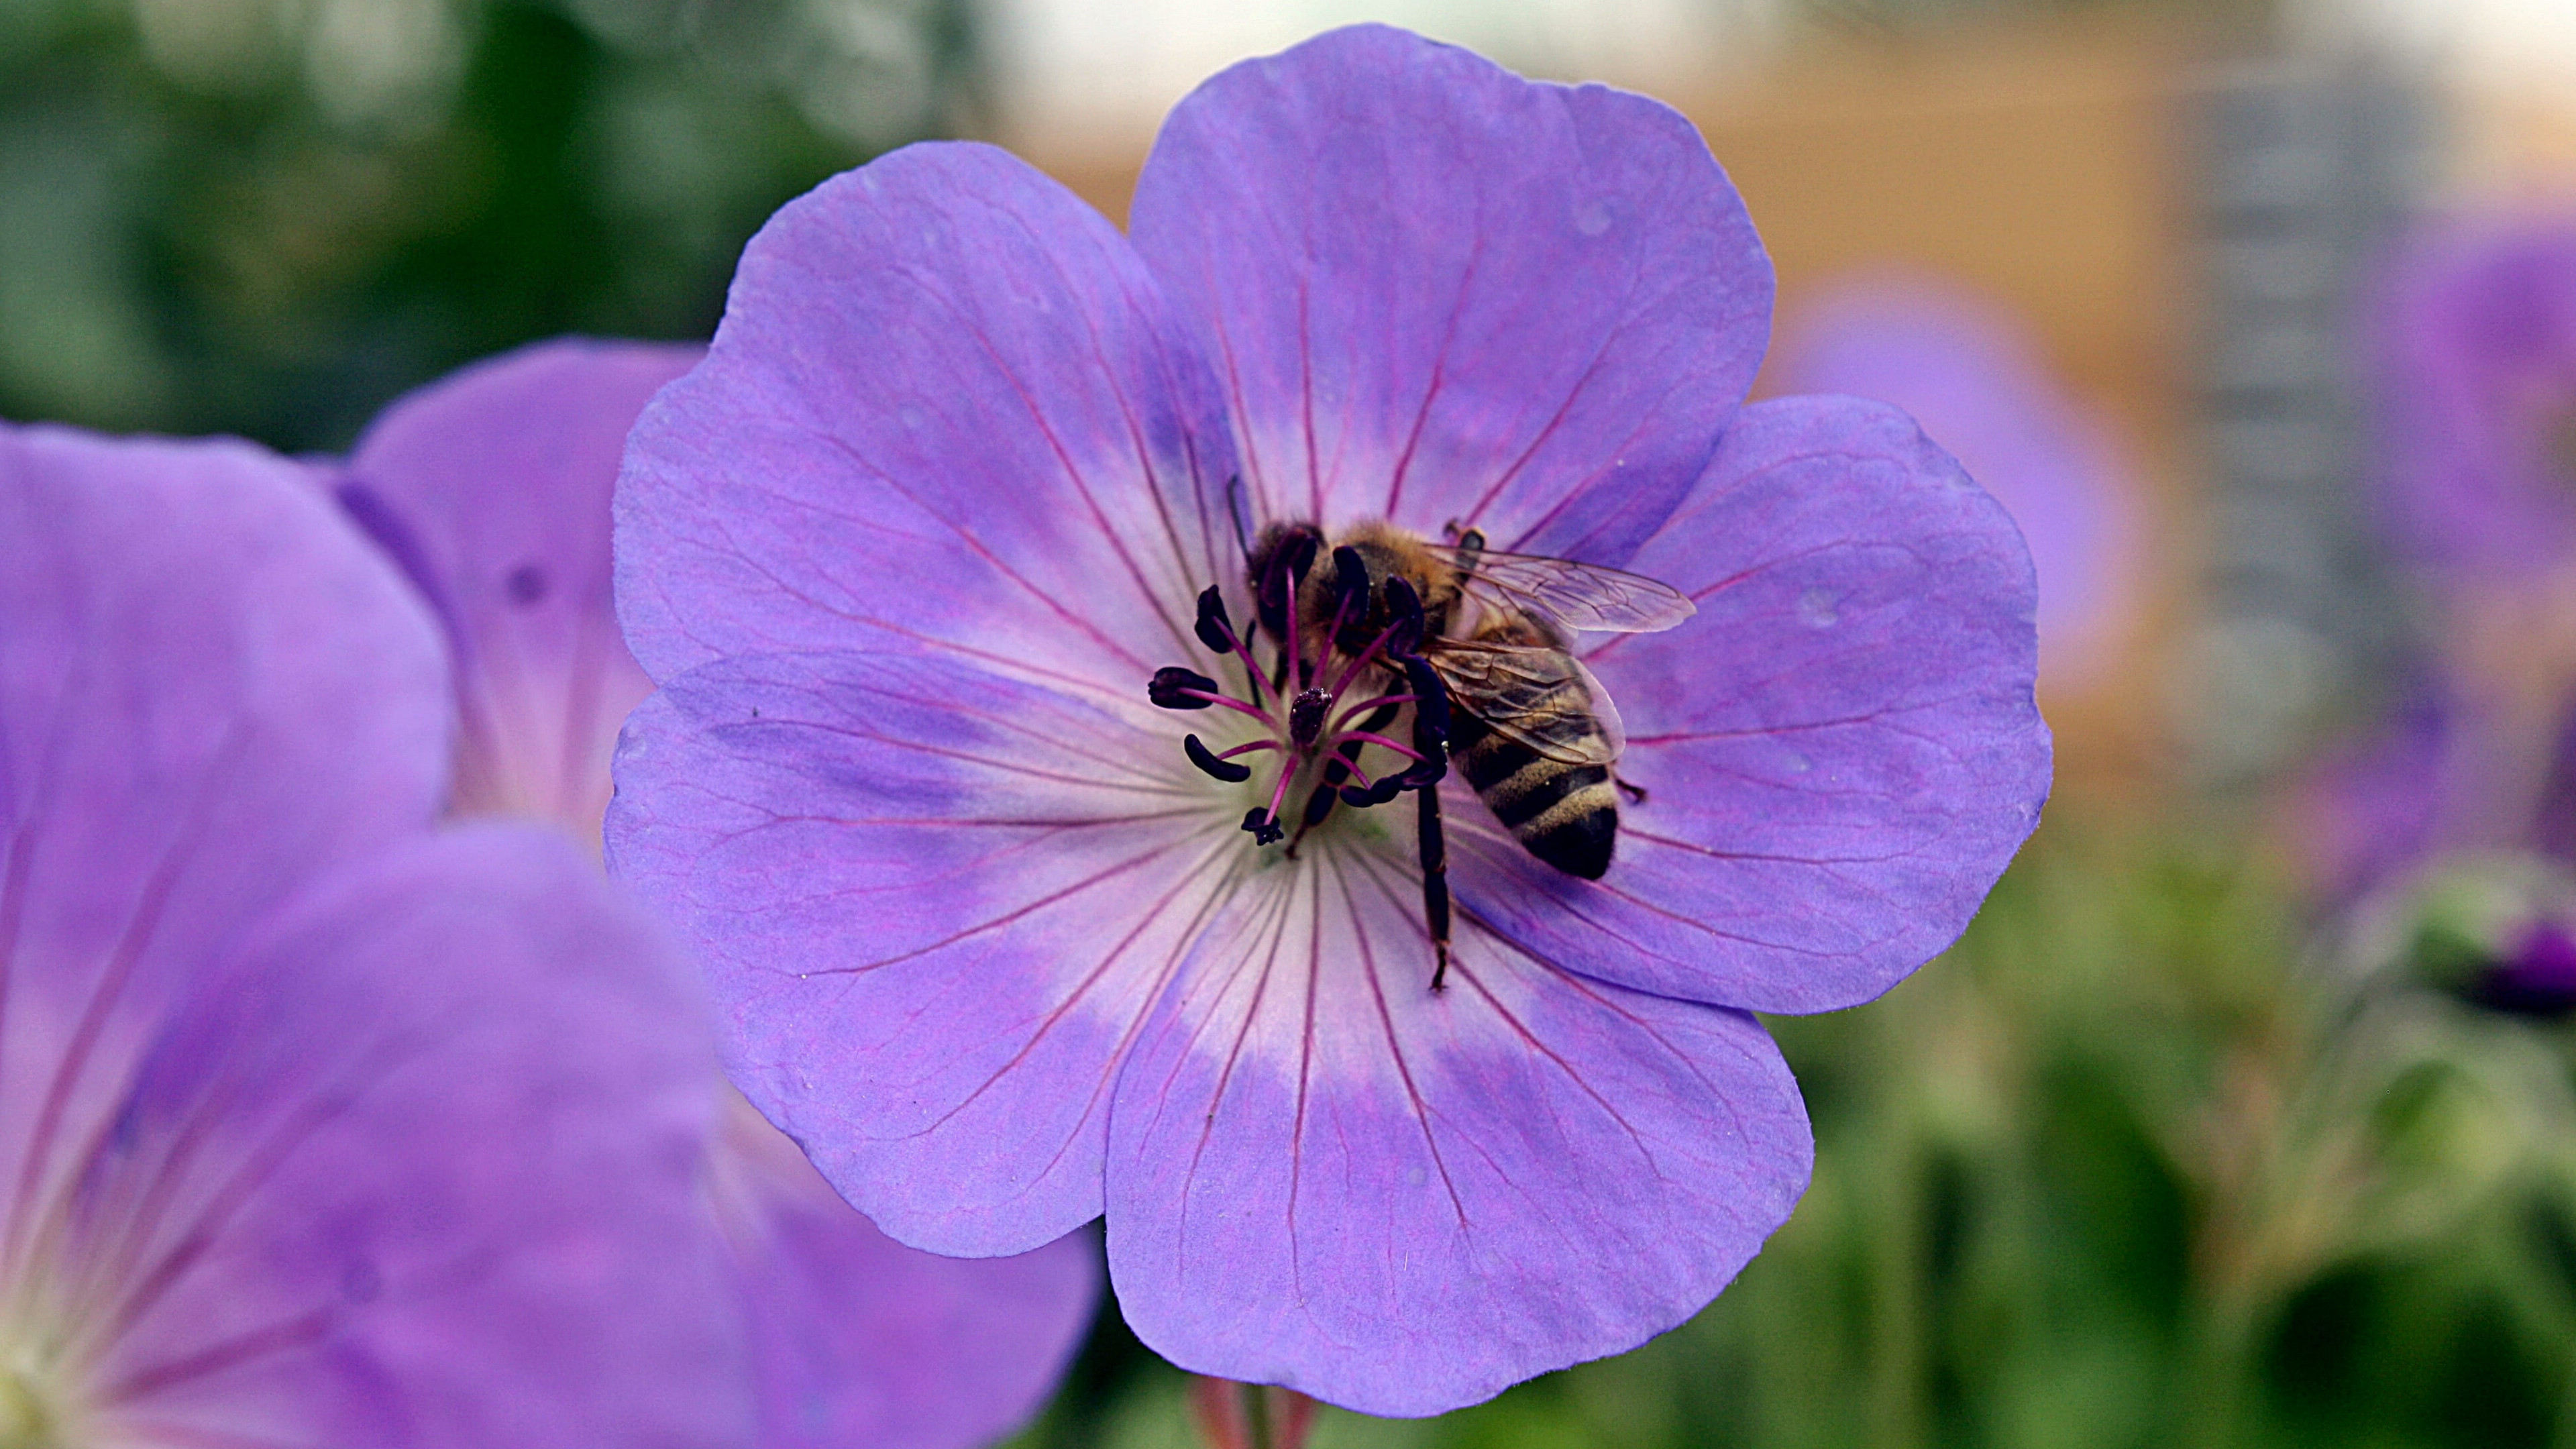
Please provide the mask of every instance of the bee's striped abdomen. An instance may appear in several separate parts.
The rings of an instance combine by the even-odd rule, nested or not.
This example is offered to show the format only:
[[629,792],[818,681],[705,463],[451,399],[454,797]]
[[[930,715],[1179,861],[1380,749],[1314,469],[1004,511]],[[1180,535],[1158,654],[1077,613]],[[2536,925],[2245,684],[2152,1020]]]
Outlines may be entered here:
[[[1542,756],[1526,745],[1496,733],[1467,710],[1453,713],[1451,744],[1456,761],[1478,795],[1520,843],[1540,860],[1581,878],[1600,880],[1611,862],[1618,822],[1618,798],[1608,770],[1600,765],[1567,763]],[[1588,712],[1566,712],[1550,722],[1551,732],[1595,729]]]

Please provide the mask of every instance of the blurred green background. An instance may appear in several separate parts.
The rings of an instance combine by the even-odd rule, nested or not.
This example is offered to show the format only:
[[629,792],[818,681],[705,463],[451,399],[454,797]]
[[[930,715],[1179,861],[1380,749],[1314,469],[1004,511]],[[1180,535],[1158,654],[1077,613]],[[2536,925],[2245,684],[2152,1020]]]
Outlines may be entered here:
[[[1813,1190],[1741,1281],[1692,1323],[1632,1354],[1525,1384],[1487,1406],[1416,1424],[1324,1413],[1316,1446],[1560,1446],[2576,1445],[2576,1087],[2566,1030],[2346,969],[2345,931],[2306,895],[2265,781],[2195,768],[2188,721],[2209,718],[2169,686],[2190,664],[2208,573],[2183,538],[2218,477],[2189,441],[2198,407],[2183,297],[2193,294],[2194,97],[2291,52],[2319,6],[1898,0],[1709,4],[1711,32],[1740,39],[1712,76],[1772,68],[1787,81],[1677,94],[1742,181],[1783,268],[1785,312],[1841,240],[1903,226],[1814,204],[1849,158],[1996,123],[1994,152],[1951,146],[1954,161],[2030,203],[2030,225],[1923,223],[1920,250],[2027,310],[2074,390],[2118,421],[2137,458],[2154,576],[2109,684],[2050,698],[2069,768],[2047,821],[1960,946],[1870,1007],[1774,1024],[1809,1100],[1819,1143]],[[341,449],[390,397],[478,356],[555,333],[704,338],[743,240],[780,202],[887,147],[930,134],[993,133],[1021,143],[1115,211],[1143,140],[1012,107],[1028,66],[988,44],[1001,14],[937,0],[0,0],[0,415],[126,430],[240,433],[292,451]],[[1028,1447],[1189,1445],[1183,1378],[1127,1335],[1111,1310]],[[2009,144],[2092,128],[2138,145],[2071,152],[2084,185],[2137,184],[2090,209],[2021,177],[2056,174]],[[2352,717],[2367,683],[2320,695]],[[2299,751],[2266,745],[2276,780]]]
[[476,357],[558,332],[697,339],[711,332],[740,244],[776,206],[881,148],[964,125],[973,92],[964,12],[951,0],[824,5],[790,0],[614,0],[473,4],[420,0],[0,0],[0,414],[123,429],[241,433],[292,451],[339,448],[392,396]]

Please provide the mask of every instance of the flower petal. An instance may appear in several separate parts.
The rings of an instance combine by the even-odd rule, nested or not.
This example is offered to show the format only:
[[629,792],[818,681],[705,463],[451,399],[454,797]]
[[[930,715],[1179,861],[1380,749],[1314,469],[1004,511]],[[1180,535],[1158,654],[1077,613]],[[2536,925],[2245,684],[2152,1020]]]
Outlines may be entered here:
[[1766,343],[1773,277],[1740,199],[1690,124],[1663,104],[1612,89],[1529,83],[1472,54],[1382,26],[1335,30],[1274,57],[1238,64],[1203,84],[1168,117],[1139,182],[1131,223],[1137,246],[1172,292],[1193,307],[1235,415],[1238,449],[1264,519],[1312,519],[1330,527],[1378,515],[1432,537],[1451,519],[1484,527],[1495,546],[1618,564],[1688,490],[1752,379]]
[[729,1019],[727,1066],[750,1101],[803,1145],[837,1190],[900,1241],[937,1251],[980,1257],[1034,1249],[1100,1214],[1100,1157],[1114,1063],[1189,939],[1218,880],[1247,860],[1242,836],[1143,702],[1100,704],[940,659],[887,652],[764,657],[711,664],[673,680],[632,717],[616,761],[619,789],[608,818],[609,865],[680,927],[699,952]]
[[1424,1416],[1474,1402],[1537,1373],[1627,1349],[1678,1323],[1715,1296],[1787,1216],[1808,1177],[1812,1145],[1794,1081],[1761,1026],[1741,1012],[1633,993],[1553,967],[1466,923],[1447,990],[1432,994],[1416,885],[1387,849],[1344,838],[1305,869],[1269,871],[1236,896],[1186,978],[1157,1011],[1121,1076],[1111,1122],[1108,1207],[1110,1267],[1125,1317],[1147,1344],[1185,1368],[1245,1381],[1282,1383],[1363,1413]]
[[2032,565],[2010,518],[1897,410],[1848,398],[1789,398],[1747,408],[1694,493],[1631,565],[1693,596],[1699,614],[1665,634],[1619,636],[1586,656],[1625,719],[1629,740],[1619,775],[1650,792],[1646,803],[1624,805],[1615,863],[1600,883],[1576,880],[1533,860],[1477,805],[1462,801],[1449,812],[1458,903],[1522,946],[1582,972],[1648,991],[1768,1011],[1821,1011],[1870,1000],[1955,939],[2038,818],[2050,778],[2050,740],[2033,700],[2035,643]]
[[749,1443],[751,1408],[740,1321],[724,1292],[724,1257],[700,1201],[697,1167],[718,1099],[707,1078],[704,1012],[684,961],[552,830],[482,825],[401,847],[344,872],[230,966],[208,977],[159,1042],[77,1199],[74,1232],[126,1325],[100,1368],[107,1415],[138,1441],[419,1445]]
[[610,585],[609,506],[627,433],[654,392],[693,365],[701,353],[693,347],[567,340],[535,345],[465,370],[397,401],[362,437],[339,488],[343,502],[403,566],[443,617],[456,665],[461,734],[452,809],[459,813],[518,812],[551,818],[594,841],[607,793],[607,763],[620,721],[651,689],[619,636]]
[[323,864],[372,849],[426,825],[445,786],[447,684],[433,626],[409,592],[294,464],[244,444],[109,440],[60,428],[0,429],[0,777],[0,1191],[0,1222],[21,1235],[124,1084],[133,1051],[209,953],[253,923]]
[[1170,318],[1157,286],[1118,231],[1062,188],[1004,152],[971,144],[914,145],[829,182],[778,212],[747,248],[708,361],[647,409],[635,432],[617,502],[619,605],[635,655],[658,680],[720,655],[920,642],[1128,693],[1159,665],[1191,653],[1191,602],[1235,549],[1224,496],[1233,467],[1214,385]]
[[1093,1236],[1081,1231],[1029,1253],[997,1259],[955,1259],[906,1248],[886,1236],[837,1196],[789,1140],[737,1098],[720,1160],[727,1165],[724,1213],[749,1301],[762,1391],[764,1449],[866,1444],[874,1449],[971,1449],[1017,1429],[1042,1406],[1078,1345],[1100,1298],[1100,1276]]
[[1847,285],[1811,305],[1798,337],[1775,353],[1773,374],[1783,392],[1848,394],[1903,408],[2010,512],[2030,548],[2039,582],[2038,626],[2049,678],[2060,685],[2094,679],[2117,661],[2119,634],[2136,608],[2138,527],[2111,436],[2049,374],[2032,338],[2011,312],[1932,278],[1892,277]]

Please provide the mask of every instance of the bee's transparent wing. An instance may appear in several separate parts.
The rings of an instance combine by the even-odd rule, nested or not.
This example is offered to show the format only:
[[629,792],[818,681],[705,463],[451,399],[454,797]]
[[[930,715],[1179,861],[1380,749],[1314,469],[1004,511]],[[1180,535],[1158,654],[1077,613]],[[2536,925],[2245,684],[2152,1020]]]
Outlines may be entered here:
[[1443,640],[1425,656],[1449,688],[1454,706],[1473,714],[1497,734],[1545,758],[1569,764],[1610,766],[1618,759],[1625,746],[1624,727],[1612,702],[1593,674],[1568,652],[1551,647]]
[[1673,627],[1697,612],[1690,598],[1659,581],[1614,569],[1543,556],[1452,548],[1442,550],[1461,571],[1465,588],[1489,606],[1534,615],[1576,632],[1655,633]]

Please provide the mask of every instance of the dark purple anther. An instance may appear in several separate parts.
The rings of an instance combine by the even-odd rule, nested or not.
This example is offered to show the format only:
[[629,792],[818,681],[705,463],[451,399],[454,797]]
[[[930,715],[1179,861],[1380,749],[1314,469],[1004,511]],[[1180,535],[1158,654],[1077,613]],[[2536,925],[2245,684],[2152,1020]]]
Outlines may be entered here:
[[1216,585],[1211,585],[1198,596],[1197,613],[1194,631],[1200,642],[1212,651],[1221,655],[1233,653],[1237,646],[1237,640],[1219,590]]
[[1348,612],[1365,615],[1370,587],[1366,567],[1357,550],[1349,546],[1336,547],[1333,553],[1339,606]]
[[1241,829],[1254,834],[1257,844],[1267,845],[1284,838],[1285,830],[1268,811],[1260,807],[1254,807],[1245,814]]
[[1226,783],[1240,783],[1250,778],[1251,772],[1249,767],[1221,759],[1207,749],[1195,734],[1189,734],[1184,741],[1185,753],[1193,765],[1209,776]]
[[1256,608],[1259,624],[1279,640],[1286,641],[1289,636],[1287,612],[1292,582],[1306,575],[1323,541],[1320,534],[1307,525],[1290,530],[1255,581]]
[[1423,607],[1418,594],[1411,582],[1400,575],[1392,575],[1386,581],[1382,589],[1391,626],[1385,648],[1392,655],[1410,655],[1419,647],[1426,625]]
[[1148,697],[1153,704],[1168,709],[1205,709],[1219,688],[1213,679],[1181,666],[1167,666],[1156,671],[1149,682]]

